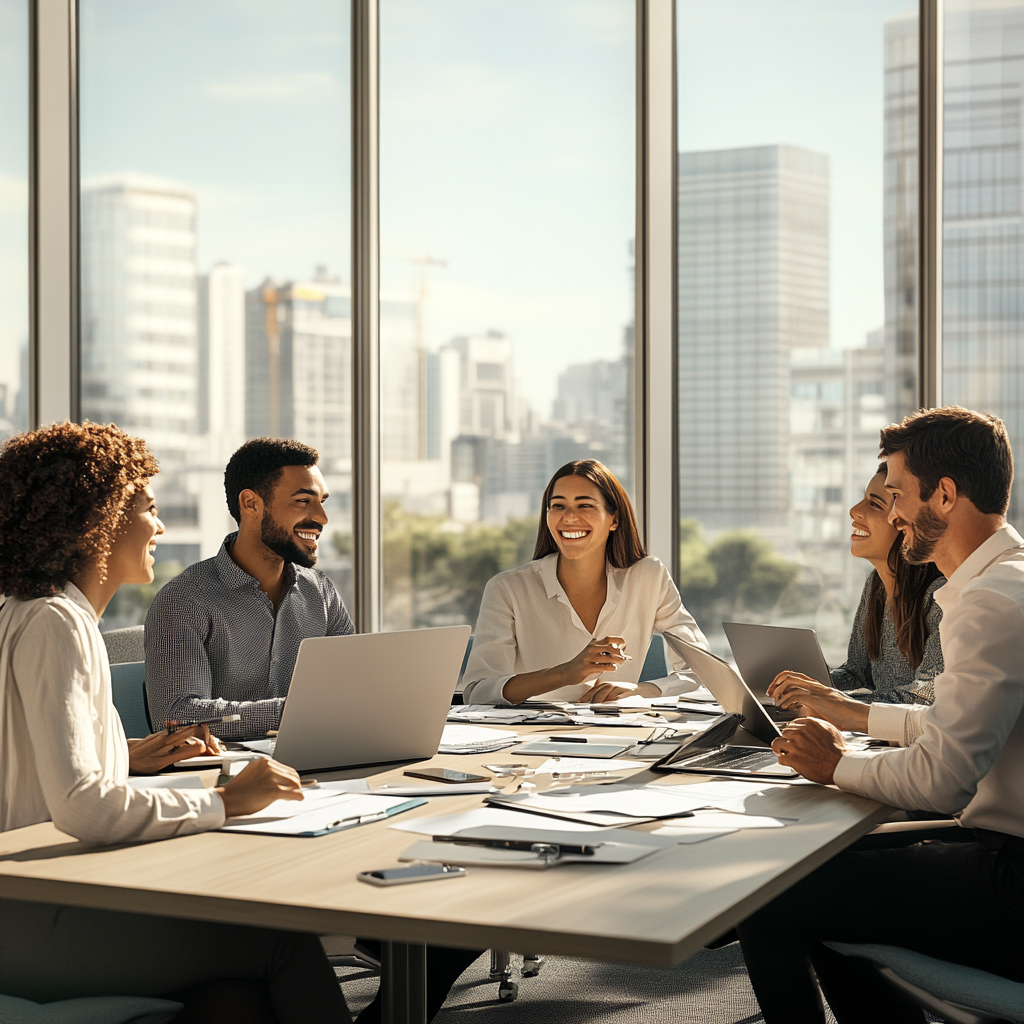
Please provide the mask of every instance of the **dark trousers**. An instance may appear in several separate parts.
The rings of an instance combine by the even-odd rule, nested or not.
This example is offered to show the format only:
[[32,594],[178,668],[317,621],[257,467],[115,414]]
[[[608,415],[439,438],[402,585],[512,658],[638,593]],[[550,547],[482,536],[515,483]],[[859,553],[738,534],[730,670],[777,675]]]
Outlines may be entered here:
[[1024,840],[980,830],[948,829],[949,838],[914,842],[914,833],[903,833],[901,838],[869,837],[840,854],[738,926],[737,930],[753,987],[767,1024],[824,1024],[825,1018],[815,974],[838,1024],[921,1024],[925,1016],[911,999],[884,980],[866,960],[839,955],[821,944],[825,941],[886,944],[910,949],[936,958],[985,970],[1018,981],[1024,981],[1024,929],[1020,928],[1024,904]]
[[[465,969],[481,955],[481,951],[435,946],[427,946],[427,1019],[432,1020],[443,1004],[452,986]],[[357,1024],[379,1024],[381,1017],[381,994],[379,991],[374,1000],[358,1015]],[[375,959],[380,959],[380,944],[377,940],[359,939],[359,945],[366,948]]]

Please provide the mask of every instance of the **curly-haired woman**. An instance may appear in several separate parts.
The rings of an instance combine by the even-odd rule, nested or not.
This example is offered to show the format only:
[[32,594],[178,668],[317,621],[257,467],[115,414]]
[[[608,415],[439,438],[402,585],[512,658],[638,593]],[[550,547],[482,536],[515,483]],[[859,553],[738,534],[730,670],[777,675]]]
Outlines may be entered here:
[[[293,770],[266,759],[253,762],[229,784],[214,790],[136,789],[128,785],[129,771],[151,772],[216,743],[203,726],[127,742],[112,701],[109,665],[97,622],[120,584],[152,582],[155,540],[163,531],[149,482],[158,465],[143,443],[113,426],[61,424],[11,438],[0,451],[0,591],[8,598],[0,610],[0,831],[52,820],[62,831],[87,842],[102,843],[163,839],[220,827],[226,816],[253,813],[277,799],[301,799],[300,783]],[[99,995],[180,996],[189,1007],[189,1021],[348,1022],[348,1011],[318,940],[312,936],[8,900],[0,901],[0,993],[41,1001]],[[226,999],[223,979],[230,979],[231,998]]]
[[[474,645],[466,668],[463,698],[467,704],[516,704],[536,696],[568,701],[606,702],[635,691],[653,630],[672,630],[705,649],[708,641],[684,606],[666,567],[643,549],[628,494],[608,468],[595,460],[574,460],[556,471],[544,492],[533,561],[493,577],[485,588],[475,630]],[[699,685],[685,663],[673,656],[673,672],[668,678],[638,685],[641,695],[678,694]],[[604,673],[614,673],[614,681],[603,679]]]

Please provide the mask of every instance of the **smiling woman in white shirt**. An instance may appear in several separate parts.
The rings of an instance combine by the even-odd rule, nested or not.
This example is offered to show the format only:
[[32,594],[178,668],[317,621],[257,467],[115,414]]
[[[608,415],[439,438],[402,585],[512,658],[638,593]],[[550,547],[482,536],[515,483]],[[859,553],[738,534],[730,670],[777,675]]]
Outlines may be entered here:
[[699,684],[684,662],[672,655],[671,674],[662,680],[638,683],[653,632],[669,630],[706,649],[708,641],[684,606],[666,567],[643,549],[629,497],[611,471],[595,460],[575,460],[558,469],[544,492],[536,548],[530,564],[494,576],[485,587],[466,671],[463,698],[466,704],[516,704],[534,697],[564,701],[605,702],[636,693],[647,696],[672,695],[694,689]]
[[[164,839],[220,827],[227,816],[254,813],[277,799],[302,799],[296,772],[267,758],[253,762],[228,785],[214,789],[136,789],[128,784],[129,773],[153,773],[185,756],[204,753],[217,744],[204,725],[127,741],[112,700],[109,664],[97,622],[121,583],[152,583],[155,543],[163,532],[149,481],[158,465],[144,444],[114,427],[63,423],[11,438],[0,451],[0,592],[8,596],[0,611],[0,831],[50,821],[71,837],[98,844]],[[189,1021],[290,1022],[348,1022],[350,1015],[316,936],[0,899],[0,993],[41,1002],[101,995],[164,997],[186,1002]]]

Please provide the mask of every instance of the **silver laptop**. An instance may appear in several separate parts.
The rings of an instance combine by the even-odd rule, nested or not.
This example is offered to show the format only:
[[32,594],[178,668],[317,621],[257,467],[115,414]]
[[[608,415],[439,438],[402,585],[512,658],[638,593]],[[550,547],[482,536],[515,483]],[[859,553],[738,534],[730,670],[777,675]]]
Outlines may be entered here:
[[307,638],[300,645],[273,753],[275,759],[300,771],[325,770],[430,758],[437,752],[471,630],[467,625],[407,631]]
[[747,623],[723,622],[723,626],[741,676],[753,693],[764,703],[768,686],[780,672],[788,670],[801,673],[828,686],[832,685],[830,672],[813,629]]
[[773,751],[762,746],[732,744],[728,742],[733,737],[739,724],[755,739],[769,745],[781,733],[766,709],[731,665],[707,651],[669,632],[664,632],[665,640],[688,664],[726,712],[721,723],[717,720],[710,725],[706,733],[691,738],[652,767],[662,770],[695,772],[711,774],[790,778],[796,775],[793,769],[780,765]]

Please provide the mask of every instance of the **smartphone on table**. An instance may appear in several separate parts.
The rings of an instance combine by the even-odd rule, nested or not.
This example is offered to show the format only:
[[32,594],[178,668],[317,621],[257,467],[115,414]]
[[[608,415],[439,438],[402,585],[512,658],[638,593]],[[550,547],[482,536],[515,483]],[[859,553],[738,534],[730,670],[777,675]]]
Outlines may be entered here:
[[443,864],[417,864],[406,867],[399,867],[360,872],[356,876],[358,880],[376,886],[389,886],[447,878],[458,878],[467,876],[466,868]]
[[420,769],[408,770],[402,773],[406,776],[425,779],[436,782],[453,784],[492,781],[490,776],[468,773],[446,768],[424,768]]

